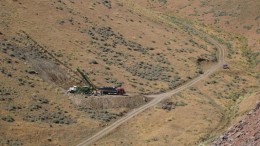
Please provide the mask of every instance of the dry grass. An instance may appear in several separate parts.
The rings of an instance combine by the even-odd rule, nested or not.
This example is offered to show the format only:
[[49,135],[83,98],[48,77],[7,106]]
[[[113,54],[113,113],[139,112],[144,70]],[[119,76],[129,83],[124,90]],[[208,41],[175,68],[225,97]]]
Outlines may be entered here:
[[[172,20],[165,17],[167,15],[191,24],[199,29],[212,35],[216,39],[228,46],[226,60],[231,69],[219,71],[208,79],[191,88],[167,100],[174,102],[182,101],[188,104],[184,106],[179,106],[170,111],[163,110],[159,105],[144,112],[123,125],[110,135],[97,142],[97,145],[190,145],[202,142],[206,142],[221,132],[249,109],[258,100],[259,80],[259,55],[258,51],[259,45],[258,24],[259,4],[257,0],[248,2],[245,6],[242,1],[231,1],[228,5],[223,1],[205,2],[207,1],[132,1],[128,0],[122,1],[111,0],[108,4],[93,0],[86,1],[78,0],[31,1],[27,0],[21,1],[1,0],[0,9],[0,52],[0,130],[1,144],[7,144],[8,140],[17,144],[22,143],[26,145],[73,145],[83,138],[90,136],[108,123],[90,118],[90,114],[84,110],[80,110],[69,98],[64,89],[75,84],[81,84],[75,70],[78,67],[85,70],[91,80],[98,86],[112,86],[118,82],[122,82],[128,94],[139,95],[132,97],[108,97],[95,99],[90,106],[97,105],[99,111],[107,110],[110,114],[129,110],[144,103],[139,93],[151,93],[160,92],[180,85],[197,76],[201,70],[205,70],[217,61],[212,58],[216,52],[213,45],[207,42],[202,38],[177,24]],[[42,115],[61,111],[61,115],[69,119],[73,119],[76,123],[66,124],[58,124],[42,121],[30,122],[23,119],[29,115]],[[49,104],[39,104],[33,97],[43,97],[48,100]],[[1,119],[7,116],[13,117],[14,122],[7,122]],[[97,101],[109,103],[106,108]],[[238,4],[242,5],[242,11],[238,11]],[[223,15],[228,12],[228,16],[216,16],[216,14]],[[28,73],[33,70],[39,74]],[[91,98],[81,100],[89,101]],[[39,106],[32,107],[35,103]],[[232,5],[232,9],[228,6]]]

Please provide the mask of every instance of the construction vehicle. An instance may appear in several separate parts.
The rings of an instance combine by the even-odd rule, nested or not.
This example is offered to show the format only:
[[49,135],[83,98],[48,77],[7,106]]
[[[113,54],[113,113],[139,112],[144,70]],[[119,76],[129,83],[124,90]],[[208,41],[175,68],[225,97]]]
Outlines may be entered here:
[[77,69],[78,73],[82,76],[84,83],[85,81],[86,86],[74,86],[69,88],[68,92],[70,93],[85,94],[90,94],[97,93],[96,90],[97,92],[97,88],[84,73],[78,68]]
[[76,86],[70,87],[68,91],[69,93],[84,94],[98,94],[98,93],[102,95],[105,94],[110,94],[121,95],[125,94],[125,91],[123,87],[121,87],[121,84],[116,87],[99,87],[101,88],[96,87],[84,73],[78,68],[77,69],[78,73],[82,76],[84,83],[85,81],[86,86]]
[[126,94],[125,89],[124,88],[120,86],[121,87],[116,87],[117,93],[118,95],[122,95]]
[[71,86],[67,92],[71,93],[82,94],[91,94],[92,92],[91,88],[88,86],[73,86],[72,88]]

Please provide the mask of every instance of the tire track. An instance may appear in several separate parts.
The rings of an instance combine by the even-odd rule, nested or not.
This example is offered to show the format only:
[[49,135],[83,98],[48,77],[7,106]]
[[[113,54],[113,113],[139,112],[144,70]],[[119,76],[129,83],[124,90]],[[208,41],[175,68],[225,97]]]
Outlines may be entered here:
[[79,144],[76,146],[83,146],[88,145],[96,141],[106,135],[113,130],[122,124],[138,114],[151,107],[157,104],[164,99],[168,98],[192,86],[203,79],[204,79],[214,72],[218,69],[222,67],[222,65],[225,61],[224,60],[224,49],[221,44],[220,44],[215,40],[208,36],[208,40],[213,42],[212,43],[218,48],[218,55],[219,61],[218,59],[218,64],[212,67],[203,74],[187,83],[182,86],[181,86],[176,89],[165,93],[154,95],[147,95],[147,97],[151,97],[155,98],[148,103],[132,111],[125,116],[115,122],[97,133],[89,138],[83,141]]
[[216,40],[213,38],[208,34],[197,29],[186,23],[184,23],[176,19],[177,23],[178,23],[193,30],[194,31],[198,34],[204,37],[215,46],[218,50],[218,56],[217,54],[218,59],[218,63],[210,68],[210,69],[206,71],[201,75],[187,83],[171,91],[164,93],[153,95],[147,95],[147,97],[150,97],[155,98],[146,104],[138,108],[133,110],[126,115],[110,125],[88,138],[87,138],[77,145],[78,146],[84,146],[89,145],[94,142],[98,140],[106,135],[124,123],[138,114],[153,106],[157,104],[163,100],[172,96],[192,86],[198,82],[204,79],[222,67],[222,66],[225,62],[225,50],[222,44],[221,44]]

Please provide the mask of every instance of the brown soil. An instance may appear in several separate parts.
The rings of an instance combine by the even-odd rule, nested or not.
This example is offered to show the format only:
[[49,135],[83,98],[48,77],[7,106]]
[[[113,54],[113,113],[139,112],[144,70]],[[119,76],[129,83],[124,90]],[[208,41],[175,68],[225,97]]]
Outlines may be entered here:
[[[171,110],[165,110],[158,106],[147,110],[132,119],[120,127],[112,134],[96,143],[102,145],[123,145],[121,141],[128,145],[189,145],[202,144],[217,137],[239,118],[252,109],[259,96],[255,94],[259,89],[259,4],[258,0],[247,1],[239,0],[224,1],[186,0],[180,1],[158,0],[88,0],[47,0],[43,1],[21,0],[0,0],[0,141],[0,145],[56,145],[75,145],[85,138],[91,136],[133,110],[139,106],[144,105],[143,94],[161,93],[172,90],[192,80],[202,74],[211,66],[217,64],[216,47],[201,35],[182,25],[186,23],[210,35],[226,48],[225,60],[231,68],[227,70],[221,70],[179,94],[169,98],[169,102],[176,103],[188,103]],[[68,95],[64,92],[72,85],[84,85],[80,76],[75,71],[78,67],[84,71],[96,86],[113,86],[117,83],[123,83],[128,96],[78,97]]]
[[94,109],[107,109],[120,108],[124,108],[133,109],[145,104],[151,100],[151,99],[141,95],[130,96],[128,95],[124,96],[116,95],[96,96],[85,96],[85,97],[81,95],[75,96],[76,95],[71,95],[70,98],[73,103],[78,106]]

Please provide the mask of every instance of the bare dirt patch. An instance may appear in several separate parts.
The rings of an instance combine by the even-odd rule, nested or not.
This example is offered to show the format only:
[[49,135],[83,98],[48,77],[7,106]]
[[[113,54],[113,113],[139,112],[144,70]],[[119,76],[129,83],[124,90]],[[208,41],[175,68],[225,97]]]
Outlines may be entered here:
[[145,104],[151,100],[151,99],[140,95],[130,96],[109,95],[103,96],[92,96],[76,95],[72,95],[71,94],[70,99],[79,111],[81,111],[85,112],[87,116],[94,120],[96,120],[107,123],[108,122],[114,121],[119,118],[123,116],[130,111],[140,106]]
[[141,95],[129,96],[112,95],[98,96],[91,96],[78,95],[74,96],[70,96],[70,98],[75,105],[87,108],[96,109],[101,109],[120,108],[125,108],[132,109],[140,106],[150,101],[151,99]]

